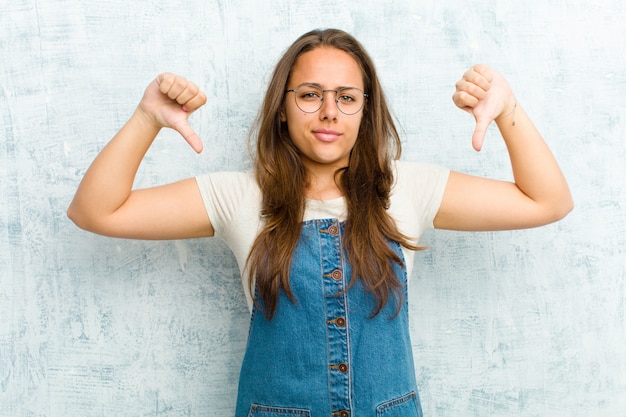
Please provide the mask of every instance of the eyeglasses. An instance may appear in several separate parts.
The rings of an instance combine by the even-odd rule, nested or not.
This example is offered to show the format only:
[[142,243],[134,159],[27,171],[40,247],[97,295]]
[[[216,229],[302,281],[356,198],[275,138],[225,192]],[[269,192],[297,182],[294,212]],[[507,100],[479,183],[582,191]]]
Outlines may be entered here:
[[325,92],[335,92],[335,100],[338,110],[347,115],[352,115],[357,113],[363,108],[365,101],[368,96],[361,89],[354,87],[345,87],[335,90],[325,90],[314,84],[301,84],[295,89],[286,90],[286,93],[293,92],[295,97],[295,103],[300,110],[306,113],[315,113],[323,106]]

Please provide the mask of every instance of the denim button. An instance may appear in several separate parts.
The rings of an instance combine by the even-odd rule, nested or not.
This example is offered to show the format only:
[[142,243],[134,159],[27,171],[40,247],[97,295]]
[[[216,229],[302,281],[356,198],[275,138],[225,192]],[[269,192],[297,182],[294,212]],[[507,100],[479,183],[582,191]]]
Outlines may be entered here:
[[338,317],[335,321],[336,325],[340,327],[344,327],[346,325],[346,321],[345,318],[342,317]]
[[339,228],[335,225],[333,225],[329,227],[328,230],[327,230],[330,235],[337,235],[339,231]]
[[338,370],[342,373],[346,373],[348,370],[348,365],[344,363],[340,363],[338,366]]
[[342,279],[343,275],[342,271],[338,269],[335,269],[331,274],[332,279],[336,280],[337,281]]

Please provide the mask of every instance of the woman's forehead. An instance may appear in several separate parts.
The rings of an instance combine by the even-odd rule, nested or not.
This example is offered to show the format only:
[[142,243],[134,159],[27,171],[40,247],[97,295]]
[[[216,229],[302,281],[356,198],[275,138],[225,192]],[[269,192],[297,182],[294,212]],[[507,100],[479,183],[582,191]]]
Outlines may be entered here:
[[360,66],[352,56],[346,52],[335,48],[327,47],[319,47],[303,54],[297,59],[292,69],[290,76],[290,86],[291,88],[304,83],[319,84],[322,88],[335,88],[345,86],[353,86],[363,89],[363,75]]

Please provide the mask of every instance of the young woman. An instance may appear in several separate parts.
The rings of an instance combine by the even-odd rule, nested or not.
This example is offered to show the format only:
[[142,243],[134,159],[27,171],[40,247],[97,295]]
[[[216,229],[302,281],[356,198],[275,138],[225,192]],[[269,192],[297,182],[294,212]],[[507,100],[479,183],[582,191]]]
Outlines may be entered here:
[[205,95],[192,83],[174,74],[161,74],[149,85],[133,116],[97,157],[85,175],[67,214],[80,227],[107,236],[143,239],[174,239],[219,236],[231,247],[240,265],[251,314],[249,340],[241,371],[236,416],[397,416],[408,417],[421,415],[409,336],[406,289],[419,237],[426,228],[465,230],[494,230],[534,227],[561,219],[572,209],[572,199],[558,164],[501,75],[485,65],[473,65],[456,85],[454,104],[476,117],[473,147],[480,149],[488,125],[495,120],[508,149],[515,178],[514,183],[474,177],[435,166],[399,161],[400,141],[370,57],[353,37],[337,29],[305,33],[289,47],[274,71],[254,132],[257,142],[254,172],[225,172],[208,174],[155,188],[132,190],[132,185],[141,160],[162,127],[175,128],[198,153],[203,149],[200,140],[187,123],[189,115],[206,103]]

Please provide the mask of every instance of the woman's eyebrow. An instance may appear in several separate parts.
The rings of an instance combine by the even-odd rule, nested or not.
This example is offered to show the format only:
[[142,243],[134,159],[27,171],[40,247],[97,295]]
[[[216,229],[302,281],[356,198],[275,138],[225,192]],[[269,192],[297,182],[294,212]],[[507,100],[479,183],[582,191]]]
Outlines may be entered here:
[[314,87],[325,90],[337,90],[337,91],[346,89],[351,88],[359,88],[351,85],[336,86],[338,87],[331,89],[325,89],[318,83],[309,82],[305,82],[300,84],[296,87],[296,89],[304,86]]
[[305,83],[301,83],[296,86],[295,89],[298,89],[302,87],[312,87],[316,88],[323,89],[321,85],[317,83],[309,82],[303,82]]

